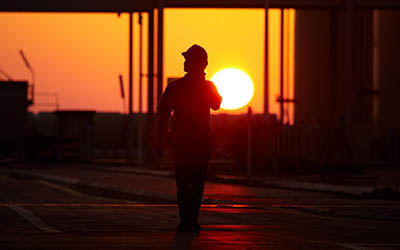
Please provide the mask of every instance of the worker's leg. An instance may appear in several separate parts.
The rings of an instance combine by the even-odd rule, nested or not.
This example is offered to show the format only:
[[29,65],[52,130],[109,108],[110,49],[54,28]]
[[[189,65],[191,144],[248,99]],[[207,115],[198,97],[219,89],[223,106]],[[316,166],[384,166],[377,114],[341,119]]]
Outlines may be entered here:
[[191,174],[189,170],[188,172],[188,167],[182,164],[175,164],[175,171],[177,191],[177,200],[179,212],[179,217],[182,225],[190,225],[192,218],[192,208],[191,195],[192,191],[191,180]]
[[179,208],[179,215],[182,223],[184,224],[188,223],[192,229],[197,230],[201,229],[197,221],[202,200],[207,169],[210,158],[210,153],[208,143],[208,138],[204,137],[189,143],[183,141],[177,140],[174,155],[175,171],[176,177],[178,206]]
[[192,218],[192,222],[193,224],[198,225],[197,221],[199,216],[199,212],[201,207],[204,189],[207,170],[208,164],[208,159],[207,161],[201,162],[196,163],[194,167],[194,171],[192,179],[192,190],[191,188],[192,193],[191,198]]

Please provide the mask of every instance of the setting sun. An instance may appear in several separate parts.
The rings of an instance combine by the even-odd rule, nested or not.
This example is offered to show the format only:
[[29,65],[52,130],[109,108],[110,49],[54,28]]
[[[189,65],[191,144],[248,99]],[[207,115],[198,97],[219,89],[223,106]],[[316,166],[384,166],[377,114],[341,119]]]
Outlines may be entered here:
[[228,110],[232,110],[241,108],[250,102],[254,94],[254,87],[253,83],[251,79],[246,73],[241,70],[233,68],[227,68],[221,70],[214,74],[214,75],[211,79],[214,83],[223,99],[221,104],[221,108]]

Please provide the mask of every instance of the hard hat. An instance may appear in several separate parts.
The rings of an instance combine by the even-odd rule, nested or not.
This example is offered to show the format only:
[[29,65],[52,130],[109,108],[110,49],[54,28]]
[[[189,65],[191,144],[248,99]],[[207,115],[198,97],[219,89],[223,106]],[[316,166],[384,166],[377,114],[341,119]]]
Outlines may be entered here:
[[185,57],[186,60],[188,58],[195,59],[203,61],[207,63],[208,61],[208,56],[206,50],[202,47],[196,44],[194,44],[186,51],[181,54]]

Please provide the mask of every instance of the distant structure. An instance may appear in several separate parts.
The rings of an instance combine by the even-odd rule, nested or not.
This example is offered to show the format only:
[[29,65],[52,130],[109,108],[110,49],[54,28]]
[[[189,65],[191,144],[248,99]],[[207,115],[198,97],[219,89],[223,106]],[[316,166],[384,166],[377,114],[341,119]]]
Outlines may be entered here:
[[[295,71],[295,124],[301,123],[307,126],[315,126],[303,135],[304,149],[316,159],[318,155],[323,156],[319,161],[328,163],[332,159],[346,161],[362,161],[372,157],[379,157],[379,150],[392,153],[391,158],[400,158],[400,117],[397,110],[400,105],[400,78],[398,61],[400,57],[400,10],[390,10],[353,9],[351,16],[342,9],[330,10],[296,10]],[[337,152],[342,151],[341,156],[331,154],[326,151]],[[352,152],[347,154],[343,151]]]
[[55,114],[56,117],[57,139],[58,156],[60,161],[75,161],[90,162],[92,158],[94,117],[96,111],[86,111],[66,110],[61,111],[56,111]]
[[24,150],[24,142],[27,130],[27,109],[30,102],[28,99],[28,83],[23,81],[19,82],[13,81],[0,81],[0,114],[1,118],[0,127],[0,158],[23,158]]
[[[148,27],[148,95],[149,121],[153,112],[154,99],[158,100],[164,87],[163,65],[164,45],[164,8],[255,8],[264,9],[267,13],[270,8],[292,8],[296,10],[295,31],[295,100],[286,100],[281,93],[281,114],[283,118],[283,102],[287,101],[294,102],[294,129],[282,126],[276,131],[265,131],[265,137],[258,136],[259,141],[264,143],[261,151],[263,158],[269,151],[273,158],[295,158],[295,163],[301,159],[320,165],[362,164],[370,160],[378,159],[400,160],[400,116],[396,113],[399,106],[400,75],[398,68],[400,36],[400,1],[396,0],[249,0],[226,1],[204,0],[144,0],[130,1],[122,0],[93,2],[88,0],[78,1],[53,1],[31,0],[28,5],[26,0],[3,0],[0,11],[35,12],[92,12],[129,13],[130,18],[129,33],[129,91],[128,152],[132,149],[132,141],[133,52],[133,13],[147,12],[149,17]],[[264,114],[269,115],[269,80],[268,30],[265,31],[265,52],[264,89]],[[268,15],[266,15],[264,28],[268,29]]]

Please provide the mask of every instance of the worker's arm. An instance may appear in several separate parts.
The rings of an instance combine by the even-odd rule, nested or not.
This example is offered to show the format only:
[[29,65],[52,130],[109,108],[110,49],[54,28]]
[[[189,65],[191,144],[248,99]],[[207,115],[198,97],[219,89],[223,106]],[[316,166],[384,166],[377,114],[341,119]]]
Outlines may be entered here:
[[218,110],[220,107],[221,101],[222,103],[222,98],[218,92],[218,91],[215,85],[210,80],[209,84],[210,94],[209,98],[210,102],[210,107],[214,110]]
[[164,152],[165,146],[165,140],[164,140],[168,126],[171,110],[160,110],[158,116],[158,129],[157,146],[156,150],[158,155],[161,157],[162,157]]
[[161,97],[159,103],[157,107],[158,113],[158,123],[157,144],[156,148],[157,154],[161,157],[162,157],[164,152],[165,146],[165,136],[168,128],[169,120],[174,104],[174,92],[173,88],[169,84]]

